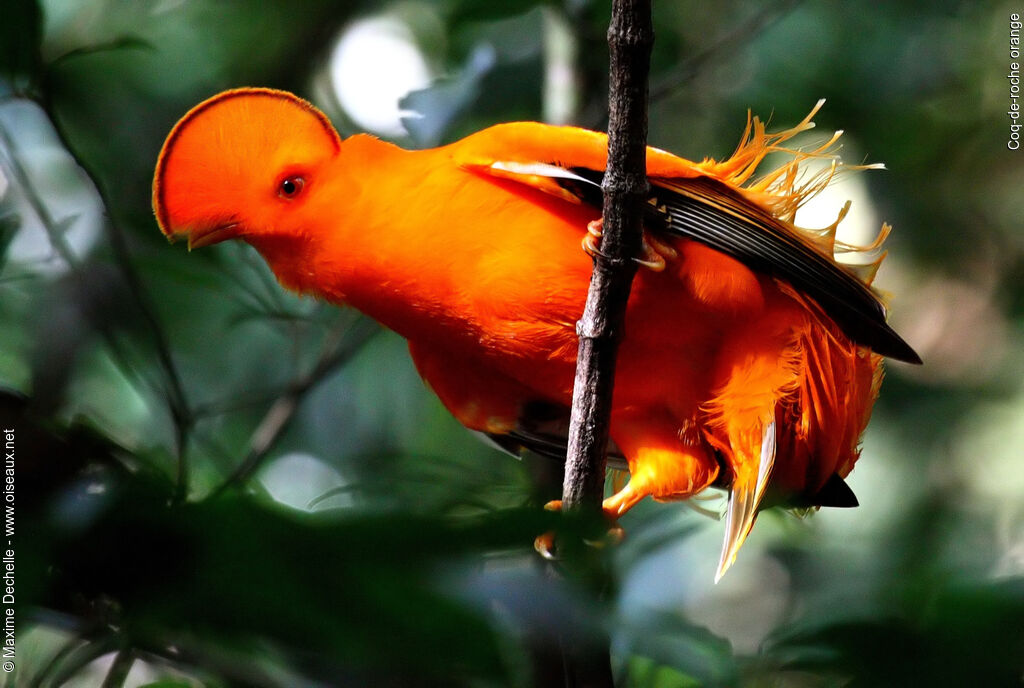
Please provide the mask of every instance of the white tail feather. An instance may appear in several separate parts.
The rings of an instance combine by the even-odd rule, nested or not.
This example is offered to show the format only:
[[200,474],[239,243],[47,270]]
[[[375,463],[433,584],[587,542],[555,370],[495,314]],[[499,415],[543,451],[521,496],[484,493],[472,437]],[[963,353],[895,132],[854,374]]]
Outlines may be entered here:
[[734,482],[729,497],[725,520],[725,536],[719,564],[715,579],[716,584],[735,560],[739,550],[752,527],[774,463],[776,447],[776,427],[774,420],[763,428],[758,468],[755,481]]

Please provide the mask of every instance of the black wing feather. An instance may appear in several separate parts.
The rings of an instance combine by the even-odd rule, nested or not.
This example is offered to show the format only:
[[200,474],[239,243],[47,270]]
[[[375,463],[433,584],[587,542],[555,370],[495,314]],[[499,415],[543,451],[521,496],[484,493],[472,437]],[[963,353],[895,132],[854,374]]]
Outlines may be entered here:
[[[911,363],[921,363],[919,356],[887,323],[884,306],[870,289],[854,276],[798,237],[783,223],[721,182],[708,178],[652,180],[652,228],[697,241],[737,259],[752,269],[787,282],[817,302],[852,341],[871,348],[875,353]],[[600,187],[602,172],[574,167],[573,172],[592,184],[567,179],[565,186],[584,201],[601,207]]]

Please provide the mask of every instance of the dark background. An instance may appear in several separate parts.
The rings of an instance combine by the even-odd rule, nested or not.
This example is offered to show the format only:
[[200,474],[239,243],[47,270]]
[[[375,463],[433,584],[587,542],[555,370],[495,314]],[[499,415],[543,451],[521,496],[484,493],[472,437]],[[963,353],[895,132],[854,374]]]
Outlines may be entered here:
[[[480,444],[450,418],[417,378],[400,339],[347,312],[285,293],[248,247],[227,244],[189,254],[161,237],[149,208],[152,171],[165,133],[190,106],[222,89],[252,84],[293,90],[320,105],[345,135],[366,127],[359,109],[401,80],[386,68],[408,51],[420,54],[421,87],[403,102],[418,119],[380,124],[380,134],[407,146],[432,146],[502,120],[546,119],[602,128],[605,119],[608,3],[593,1],[240,2],[4,1],[0,31],[0,419],[16,431],[17,660],[4,685],[136,686],[529,685],[542,675],[567,617],[581,633],[602,623],[612,633],[614,669],[622,686],[1017,686],[1024,675],[1024,309],[1023,152],[1009,150],[1010,13],[1023,7],[999,2],[656,2],[649,142],[693,159],[730,154],[750,109],[780,129],[798,122],[819,98],[828,98],[809,144],[842,127],[846,162],[885,162],[888,170],[846,176],[803,224],[826,225],[847,197],[855,200],[846,231],[864,241],[885,221],[895,226],[877,286],[890,293],[891,321],[926,361],[920,369],[892,363],[851,484],[862,506],[803,517],[767,511],[724,581],[712,585],[722,526],[679,504],[644,503],[623,520],[630,537],[611,557],[616,584],[604,606],[591,605],[574,581],[552,582],[532,557],[531,539],[553,523],[537,509],[550,468],[540,459],[517,461]],[[331,77],[335,43],[354,28],[377,38],[350,47],[370,89],[339,96]]]

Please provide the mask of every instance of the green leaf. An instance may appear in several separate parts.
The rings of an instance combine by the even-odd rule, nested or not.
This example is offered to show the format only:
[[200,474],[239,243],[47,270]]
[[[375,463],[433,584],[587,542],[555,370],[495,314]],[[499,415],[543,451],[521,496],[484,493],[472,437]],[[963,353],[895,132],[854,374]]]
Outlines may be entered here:
[[[628,627],[624,630],[627,648],[632,654],[652,660],[655,666],[669,667],[692,681],[683,685],[698,685],[710,688],[733,686],[737,679],[737,666],[729,641],[714,634],[706,628],[689,622],[677,615],[653,610],[644,613],[643,627]],[[651,685],[664,685],[659,680]]]
[[[311,514],[293,511],[237,493],[186,505],[173,505],[171,483],[133,458],[130,472],[120,462],[91,451],[98,461],[36,492],[35,508],[22,523],[19,567],[33,584],[20,590],[25,607],[81,616],[83,624],[110,623],[121,630],[132,646],[176,661],[189,656],[202,667],[212,651],[221,657],[215,666],[244,674],[244,668],[269,645],[289,662],[316,655],[318,668],[310,669],[311,677],[351,674],[408,680],[417,676],[501,679],[507,670],[499,639],[491,621],[436,572],[440,569],[458,570],[463,560],[485,552],[528,551],[535,535],[552,527],[555,517],[539,509],[513,509],[478,516],[455,518],[399,513],[370,514],[347,510]],[[30,420],[23,416],[19,426],[19,461],[29,466],[43,459],[29,443]],[[70,454],[84,437],[62,431],[39,449],[49,456],[62,443]],[[167,656],[168,642],[178,648]]]
[[156,50],[155,46],[150,42],[136,36],[127,35],[117,38],[108,42],[79,47],[69,51],[57,57],[52,61],[51,66],[76,57],[107,52],[112,52],[124,50]]
[[472,52],[456,76],[439,79],[426,88],[411,92],[400,100],[400,107],[416,114],[402,118],[403,124],[419,145],[427,147],[436,145],[441,142],[456,120],[460,117],[474,104],[481,93],[481,81],[496,65],[496,55],[492,46],[480,43]]
[[1003,686],[1017,685],[1024,670],[1024,626],[1019,622],[1024,616],[1024,577],[999,581],[980,581],[936,586],[920,597],[910,596],[888,614],[849,619],[828,619],[779,632],[767,646],[770,654],[782,661],[785,667],[850,676],[849,686],[858,688],[917,685],[970,685]]

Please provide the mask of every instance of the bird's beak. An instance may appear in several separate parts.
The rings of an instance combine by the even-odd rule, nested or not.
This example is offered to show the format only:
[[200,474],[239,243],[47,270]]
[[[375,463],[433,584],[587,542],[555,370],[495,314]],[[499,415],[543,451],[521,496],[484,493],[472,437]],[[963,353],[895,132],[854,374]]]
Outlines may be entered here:
[[239,235],[240,225],[236,221],[208,227],[197,227],[171,235],[172,242],[183,238],[187,239],[189,251],[200,248],[234,238]]

